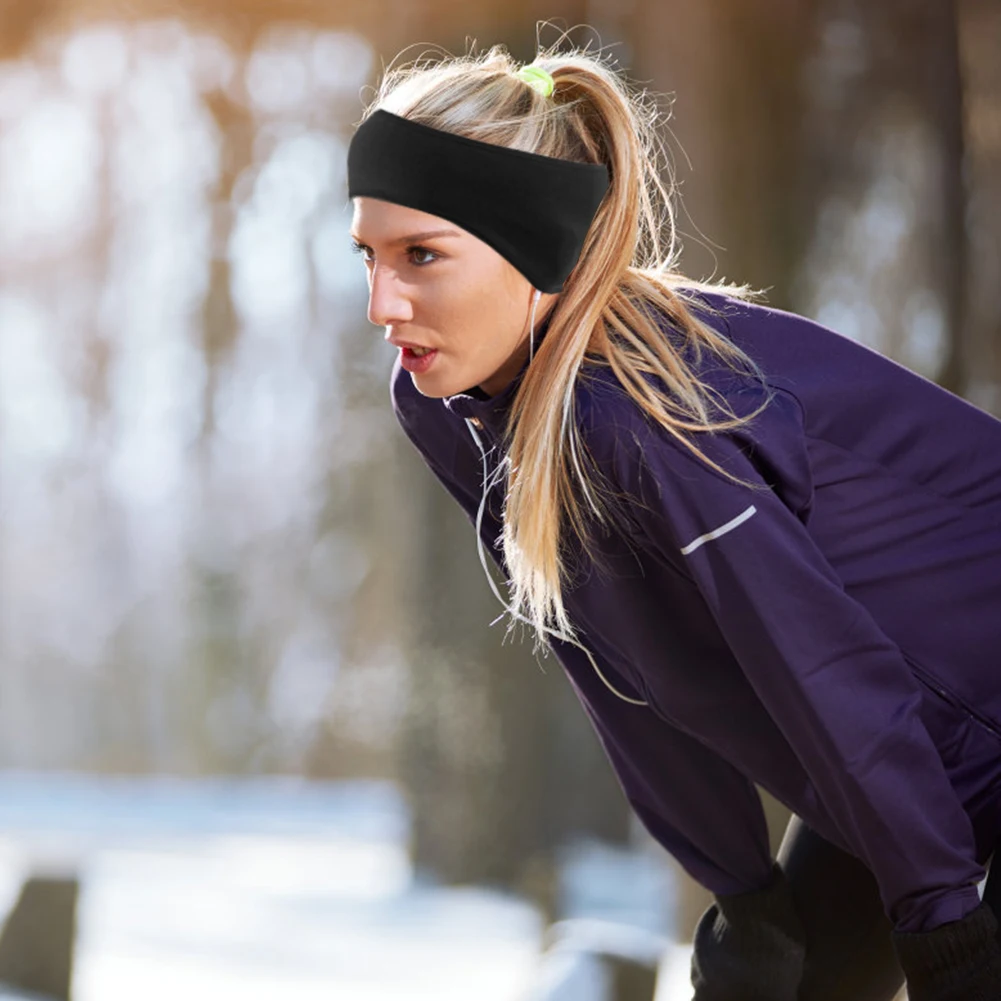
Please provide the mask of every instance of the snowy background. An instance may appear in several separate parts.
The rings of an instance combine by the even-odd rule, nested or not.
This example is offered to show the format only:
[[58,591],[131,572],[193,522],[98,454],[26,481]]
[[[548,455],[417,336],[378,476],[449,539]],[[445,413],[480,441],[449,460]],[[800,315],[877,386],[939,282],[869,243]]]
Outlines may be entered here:
[[[408,823],[404,801],[392,784],[376,782],[308,782],[297,779],[237,780],[114,779],[70,774],[0,774],[0,890],[6,910],[28,869],[77,870],[81,876],[74,1001],[174,1001],[183,996],[261,1001],[333,1001],[460,1001],[521,1001],[538,978],[544,927],[536,907],[490,888],[423,885],[413,877],[406,850]],[[670,933],[671,875],[658,860],[591,841],[568,850],[562,870],[564,915],[609,919],[651,933]],[[657,1001],[686,998],[688,948],[666,943]]]

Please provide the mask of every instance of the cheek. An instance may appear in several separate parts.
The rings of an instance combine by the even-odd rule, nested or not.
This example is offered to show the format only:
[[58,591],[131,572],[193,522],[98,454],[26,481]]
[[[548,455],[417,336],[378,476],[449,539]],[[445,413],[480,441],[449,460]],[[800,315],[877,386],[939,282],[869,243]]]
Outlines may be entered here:
[[480,268],[467,261],[460,270],[450,272],[448,280],[436,285],[434,310],[442,327],[449,330],[449,340],[467,360],[500,364],[517,346],[519,336],[527,320],[527,314],[519,298],[524,292],[524,282],[519,283],[508,274],[507,270],[490,263]]

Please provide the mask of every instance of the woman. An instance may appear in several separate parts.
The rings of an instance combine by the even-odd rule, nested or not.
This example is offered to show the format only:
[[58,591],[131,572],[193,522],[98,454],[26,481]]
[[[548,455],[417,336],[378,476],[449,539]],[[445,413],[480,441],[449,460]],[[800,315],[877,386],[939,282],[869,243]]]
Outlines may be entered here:
[[[692,975],[696,1001],[890,1000],[906,980],[911,1001],[1001,999],[1001,949],[989,882],[982,902],[978,889],[1001,831],[1001,422],[874,351],[802,317],[754,303],[747,288],[693,282],[678,274],[669,197],[657,177],[655,115],[603,62],[580,52],[544,55],[519,71],[502,48],[388,75],[353,137],[347,160],[356,249],[364,254],[370,287],[369,317],[400,350],[390,381],[394,413],[432,471],[466,512],[512,588],[511,614],[556,651],[634,809],[654,837],[716,898],[695,930]],[[771,858],[756,782],[794,811],[778,859]],[[667,222],[670,254],[662,259],[658,225]]]

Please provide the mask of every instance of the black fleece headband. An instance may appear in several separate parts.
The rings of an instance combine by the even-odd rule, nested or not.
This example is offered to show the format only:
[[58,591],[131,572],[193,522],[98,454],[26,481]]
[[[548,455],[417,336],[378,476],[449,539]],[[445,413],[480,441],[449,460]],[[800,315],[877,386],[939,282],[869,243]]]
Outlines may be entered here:
[[608,167],[534,154],[460,136],[378,109],[356,129],[348,149],[348,197],[366,196],[403,205],[452,221],[491,246],[542,292],[558,293],[578,260],[588,229],[609,184]]

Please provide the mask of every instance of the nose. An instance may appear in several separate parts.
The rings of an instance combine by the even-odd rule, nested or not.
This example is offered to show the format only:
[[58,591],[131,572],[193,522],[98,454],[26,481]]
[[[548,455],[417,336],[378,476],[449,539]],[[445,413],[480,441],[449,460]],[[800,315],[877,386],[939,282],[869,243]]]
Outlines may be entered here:
[[387,268],[373,265],[370,274],[369,284],[370,292],[368,311],[368,321],[374,325],[381,326],[400,325],[412,321],[412,307],[408,297],[402,290],[394,272]]

